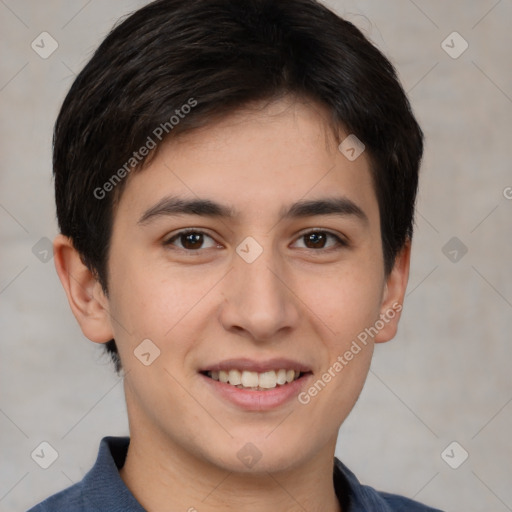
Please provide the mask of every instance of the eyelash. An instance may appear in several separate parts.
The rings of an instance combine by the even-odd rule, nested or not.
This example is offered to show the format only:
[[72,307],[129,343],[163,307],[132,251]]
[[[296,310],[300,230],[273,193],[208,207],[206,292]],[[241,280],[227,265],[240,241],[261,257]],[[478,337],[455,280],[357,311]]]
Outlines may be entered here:
[[[349,246],[349,243],[341,237],[329,231],[316,229],[308,231],[300,235],[296,240],[303,239],[308,235],[315,234],[324,234],[329,236],[335,240],[335,245],[331,247],[315,249],[311,248],[301,248],[315,252],[328,252]],[[178,232],[164,242],[165,247],[173,245],[173,242],[188,234],[194,234],[203,235],[215,241],[213,237],[204,231],[197,229],[190,228]],[[189,249],[178,247],[177,249],[190,253],[198,253],[207,249]]]

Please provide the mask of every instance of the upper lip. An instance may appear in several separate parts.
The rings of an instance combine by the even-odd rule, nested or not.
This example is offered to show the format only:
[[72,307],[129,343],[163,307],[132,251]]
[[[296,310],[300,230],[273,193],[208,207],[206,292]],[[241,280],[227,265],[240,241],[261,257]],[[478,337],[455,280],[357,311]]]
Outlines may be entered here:
[[282,369],[299,371],[303,373],[311,372],[310,367],[300,362],[285,358],[276,358],[259,361],[246,358],[239,358],[226,360],[210,365],[202,369],[201,372],[216,371],[227,371],[235,369],[243,371],[251,371],[261,373],[268,371]]

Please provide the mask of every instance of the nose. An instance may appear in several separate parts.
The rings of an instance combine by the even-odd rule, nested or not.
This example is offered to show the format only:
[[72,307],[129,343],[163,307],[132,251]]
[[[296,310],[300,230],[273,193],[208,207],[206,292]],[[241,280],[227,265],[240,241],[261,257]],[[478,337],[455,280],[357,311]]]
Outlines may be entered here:
[[256,261],[248,263],[236,256],[233,264],[233,268],[224,282],[223,294],[225,298],[220,313],[220,321],[226,330],[247,336],[256,341],[267,342],[293,330],[297,326],[300,319],[299,303],[298,299],[294,294],[283,265],[279,265],[277,258],[273,258],[270,251],[264,251]]

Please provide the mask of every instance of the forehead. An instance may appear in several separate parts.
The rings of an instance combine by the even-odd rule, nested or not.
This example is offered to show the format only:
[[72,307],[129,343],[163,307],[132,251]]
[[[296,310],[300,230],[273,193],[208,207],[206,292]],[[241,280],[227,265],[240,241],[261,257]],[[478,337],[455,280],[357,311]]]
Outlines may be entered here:
[[[368,217],[379,213],[369,166],[369,159],[364,152],[354,161],[349,160],[338,148],[337,140],[329,123],[328,111],[316,104],[286,99],[267,104],[260,104],[237,112],[217,122],[165,141],[147,167],[130,176],[120,202],[118,214],[139,212],[168,195],[208,199],[227,205],[240,219],[247,215],[271,216],[283,212],[283,207],[299,200],[337,195],[349,196],[352,201],[364,205]],[[340,139],[347,137],[347,133],[340,133]]]

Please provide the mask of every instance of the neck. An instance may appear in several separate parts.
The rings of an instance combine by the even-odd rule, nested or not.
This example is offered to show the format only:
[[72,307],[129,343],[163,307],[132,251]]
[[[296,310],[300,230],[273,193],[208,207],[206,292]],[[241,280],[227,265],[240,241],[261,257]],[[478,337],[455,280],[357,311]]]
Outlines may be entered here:
[[342,512],[335,493],[333,481],[333,457],[335,442],[329,444],[311,459],[300,461],[294,468],[278,472],[235,473],[214,465],[187,452],[167,438],[145,429],[133,429],[125,465],[120,471],[121,478],[141,505],[149,512],[162,511],[165,503],[165,510],[180,510],[190,512],[211,512],[221,510],[227,512],[261,512],[270,510],[292,512]]

